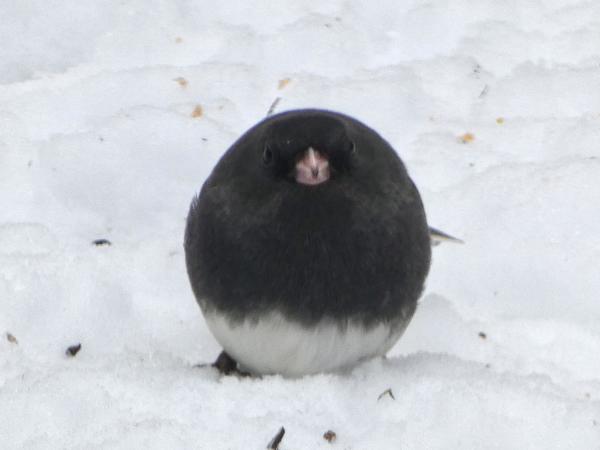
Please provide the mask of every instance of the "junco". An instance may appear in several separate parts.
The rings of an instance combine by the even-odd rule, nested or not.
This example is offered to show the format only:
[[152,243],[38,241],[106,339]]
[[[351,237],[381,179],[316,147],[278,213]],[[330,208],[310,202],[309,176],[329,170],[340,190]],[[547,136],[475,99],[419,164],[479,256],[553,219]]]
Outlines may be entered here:
[[[414,314],[430,265],[432,239],[419,193],[395,151],[377,132],[352,117],[331,111],[308,109],[284,112],[267,118],[251,128],[232,145],[218,163],[191,205],[185,235],[186,265],[192,288],[210,330],[224,349],[217,363],[225,372],[237,366],[250,373],[298,376],[350,367],[360,361],[385,354],[399,339]],[[440,239],[452,238],[434,229]]]

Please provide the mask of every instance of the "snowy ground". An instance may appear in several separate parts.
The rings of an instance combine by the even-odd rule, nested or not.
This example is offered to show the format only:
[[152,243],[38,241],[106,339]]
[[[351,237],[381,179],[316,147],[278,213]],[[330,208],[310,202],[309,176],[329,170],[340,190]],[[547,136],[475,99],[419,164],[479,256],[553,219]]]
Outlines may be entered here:
[[[577,0],[542,0],[499,2],[492,0],[222,2],[178,0],[129,1],[21,0],[0,3],[0,448],[5,449],[90,449],[261,449],[282,425],[287,431],[280,449],[600,449],[600,212],[600,3]],[[401,154],[424,197],[430,223],[464,239],[467,244],[437,246],[427,290],[415,319],[389,359],[365,363],[349,373],[321,375],[291,381],[277,376],[255,379],[219,378],[213,370],[193,365],[213,360],[220,349],[206,328],[187,282],[181,240],[188,204],[222,152],[245,129],[263,117],[276,96],[283,97],[278,110],[309,106],[326,107],[357,116],[381,132]],[[66,347],[81,342],[83,348],[73,359],[64,355]],[[338,434],[333,444],[321,437],[329,428]],[[112,241],[111,247],[90,244],[99,237]],[[390,387],[395,398],[377,396]]]

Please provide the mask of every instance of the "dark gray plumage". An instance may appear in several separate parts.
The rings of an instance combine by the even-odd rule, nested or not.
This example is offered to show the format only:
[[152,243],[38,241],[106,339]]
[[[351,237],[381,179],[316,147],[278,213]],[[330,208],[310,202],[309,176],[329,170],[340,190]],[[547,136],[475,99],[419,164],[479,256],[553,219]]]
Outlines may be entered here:
[[227,353],[252,372],[265,373],[277,372],[293,376],[345,367],[363,359],[384,354],[398,339],[413,315],[430,266],[431,240],[421,199],[402,162],[390,145],[372,129],[348,116],[324,110],[296,110],[271,116],[251,128],[233,144],[220,160],[190,208],[185,235],[186,264],[192,288],[211,329]]

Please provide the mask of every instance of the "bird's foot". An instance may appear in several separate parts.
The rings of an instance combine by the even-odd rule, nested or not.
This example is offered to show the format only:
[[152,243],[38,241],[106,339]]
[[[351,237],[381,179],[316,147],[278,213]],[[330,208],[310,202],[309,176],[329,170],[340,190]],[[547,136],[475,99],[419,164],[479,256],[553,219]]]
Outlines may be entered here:
[[238,364],[229,354],[224,351],[222,351],[212,365],[212,366],[218,370],[220,374],[225,375],[237,375],[242,377],[246,377],[250,376],[250,373],[243,371],[239,369]]

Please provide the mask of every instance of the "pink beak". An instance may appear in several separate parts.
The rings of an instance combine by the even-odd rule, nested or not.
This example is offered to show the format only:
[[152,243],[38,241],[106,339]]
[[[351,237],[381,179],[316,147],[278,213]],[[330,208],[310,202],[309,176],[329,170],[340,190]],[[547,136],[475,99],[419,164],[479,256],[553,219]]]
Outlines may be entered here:
[[329,163],[326,157],[316,150],[311,147],[309,147],[297,162],[295,168],[295,178],[298,183],[309,185],[317,185],[328,180],[330,176]]

